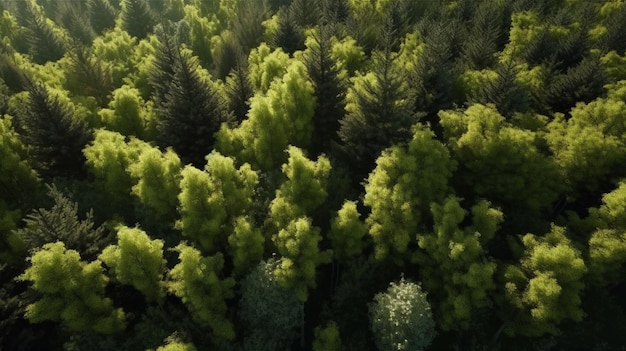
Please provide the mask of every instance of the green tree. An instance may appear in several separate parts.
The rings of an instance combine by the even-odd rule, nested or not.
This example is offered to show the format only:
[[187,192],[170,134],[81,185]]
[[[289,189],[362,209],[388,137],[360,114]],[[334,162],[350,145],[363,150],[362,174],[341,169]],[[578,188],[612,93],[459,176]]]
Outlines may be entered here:
[[139,90],[126,85],[123,86],[113,91],[111,100],[108,105],[108,108],[103,108],[97,112],[103,124],[109,130],[115,131],[126,136],[134,136],[146,140],[150,140],[154,138],[156,123],[152,104],[148,102],[144,101]]
[[[238,217],[245,216],[252,206],[252,199],[258,180],[257,174],[246,164],[237,169],[232,158],[226,157],[218,153],[210,154],[204,172],[192,166],[186,166],[181,173],[180,187],[181,191],[178,197],[180,218],[177,227],[181,229],[184,235],[189,237],[199,244],[204,251],[212,253],[228,246],[227,242],[231,240],[238,242],[240,235],[256,241],[258,237],[254,234],[254,230],[243,222]],[[234,254],[247,245],[257,246],[251,242],[246,244],[239,242],[236,247],[231,247]],[[234,226],[236,231],[231,233]]]
[[265,239],[260,229],[255,227],[251,221],[245,217],[236,217],[234,221],[232,233],[228,237],[228,241],[229,255],[232,257],[235,274],[241,274],[247,271],[261,260],[263,256]]
[[103,273],[101,262],[97,260],[90,263],[83,261],[77,251],[66,249],[62,242],[47,243],[29,258],[30,265],[18,279],[32,283],[32,289],[42,296],[26,308],[26,317],[33,323],[48,321],[62,321],[67,328],[74,331],[90,331],[106,334],[110,334],[122,331],[125,327],[125,316],[122,309],[114,307],[111,300],[103,295],[108,279]]
[[55,61],[62,57],[65,51],[65,40],[63,31],[58,28],[51,20],[47,18],[42,9],[34,0],[28,0],[23,2],[24,6],[20,6],[17,18],[21,25],[26,28],[26,40],[28,48],[28,52],[36,63],[44,63],[50,61]]
[[32,148],[32,154],[37,163],[36,164],[42,175],[51,177],[66,175],[79,176],[83,173],[82,166],[85,160],[82,150],[89,142],[92,136],[84,119],[77,115],[74,106],[58,97],[54,92],[43,86],[31,84],[28,88],[29,94],[27,105],[23,106],[24,110],[17,116],[18,128],[24,142]]
[[536,336],[559,333],[559,324],[566,320],[581,321],[584,315],[580,306],[582,293],[585,285],[582,279],[587,269],[580,252],[566,235],[566,231],[564,227],[553,226],[551,231],[544,236],[538,236],[531,234],[523,235],[524,254],[519,265],[511,265],[505,268],[504,274],[505,300],[511,314],[507,319],[506,333],[528,336]]
[[294,292],[281,286],[273,273],[280,263],[272,258],[268,261],[262,261],[247,275],[241,281],[241,298],[239,304],[239,317],[246,332],[243,336],[243,350],[248,351],[271,351],[287,349],[298,335],[298,328],[302,322],[303,304],[296,296]]
[[247,119],[242,122],[238,128],[230,129],[224,125],[217,135],[217,149],[227,155],[234,155],[238,161],[250,163],[253,168],[267,171],[275,168],[286,161],[287,155],[285,151],[289,145],[306,148],[310,143],[313,130],[312,121],[316,100],[312,85],[309,81],[305,66],[300,62],[294,60],[288,67],[286,72],[281,80],[274,80],[266,94],[257,93],[250,100],[250,108]]
[[441,124],[444,128],[444,135],[461,167],[468,170],[463,175],[461,180],[464,188],[472,189],[478,196],[486,198],[498,205],[505,207],[505,212],[514,211],[536,211],[549,208],[563,189],[561,176],[555,162],[540,152],[538,134],[529,130],[518,128],[506,122],[504,118],[493,106],[476,104],[471,106],[464,111],[440,111]]
[[175,295],[179,297],[187,307],[195,321],[204,326],[208,326],[215,337],[230,340],[235,337],[233,324],[227,317],[228,307],[225,300],[233,297],[233,288],[235,281],[231,278],[221,278],[221,274],[224,264],[224,260],[221,253],[211,256],[204,257],[197,249],[180,243],[176,248],[179,254],[179,262],[169,273],[168,289]]
[[115,8],[112,6],[108,0],[89,0],[88,5],[88,13],[91,25],[95,32],[99,34],[104,32],[107,29],[114,27],[115,24],[116,12]]
[[207,72],[200,69],[198,59],[189,52],[180,48],[177,42],[167,35],[166,30],[162,30],[158,33],[160,42],[157,52],[156,69],[151,78],[151,82],[155,89],[154,99],[156,104],[157,120],[157,139],[160,145],[173,147],[185,163],[191,163],[198,167],[203,166],[205,156],[212,151],[214,142],[214,135],[218,130],[221,123],[228,121],[231,117],[228,112],[226,101],[222,88],[210,79]]
[[114,89],[112,73],[109,67],[96,57],[91,49],[81,45],[73,45],[70,50],[66,53],[66,58],[63,63],[67,66],[64,67],[65,79],[63,87],[74,95],[91,97],[95,98],[97,105],[104,108],[109,100],[111,92]]
[[121,28],[128,32],[132,36],[138,39],[142,39],[152,32],[153,28],[156,23],[156,16],[146,0],[122,0],[120,18]]
[[429,302],[427,301],[425,292],[423,292],[420,285],[403,279],[398,283],[391,283],[386,291],[375,296],[374,301],[369,307],[371,327],[377,348],[382,351],[389,351],[412,350],[418,351],[426,349],[432,342],[436,335],[435,326]]
[[105,248],[98,258],[109,267],[118,281],[123,284],[132,285],[145,296],[146,300],[151,302],[155,301],[160,302],[163,298],[165,294],[165,287],[164,276],[166,260],[163,257],[163,241],[159,240],[151,240],[149,236],[142,230],[138,228],[131,228],[124,226],[120,226],[117,230],[118,241],[116,245],[111,245]]
[[433,232],[419,235],[418,242],[422,251],[416,252],[414,260],[419,263],[422,273],[424,285],[435,299],[440,299],[436,305],[436,316],[440,327],[445,330],[470,328],[478,310],[491,307],[491,294],[496,288],[494,277],[497,264],[488,258],[485,245],[494,237],[499,225],[503,220],[503,213],[491,207],[488,202],[482,201],[471,208],[472,225],[460,229],[461,224],[466,221],[467,212],[460,206],[459,199],[452,197],[440,204],[434,203],[430,206],[434,221]]
[[430,204],[444,199],[448,193],[448,182],[456,165],[445,146],[435,139],[433,133],[426,129],[416,128],[412,139],[407,146],[394,146],[384,151],[376,161],[377,165],[368,178],[365,188],[364,204],[371,208],[371,212],[366,221],[374,243],[375,257],[380,260],[389,258],[399,263],[403,261],[411,243],[415,243],[415,239],[420,227],[429,224]]
[[357,203],[353,201],[346,201],[338,212],[336,216],[332,219],[330,232],[327,234],[332,243],[332,248],[335,259],[341,262],[361,256],[365,245],[362,239],[366,236],[368,229],[364,222],[360,218],[360,214],[357,208]]
[[403,71],[394,63],[397,56],[388,46],[384,51],[377,51],[372,54],[373,69],[352,79],[353,85],[349,88],[346,98],[346,115],[340,122],[341,126],[339,132],[345,151],[351,156],[358,165],[358,175],[366,175],[374,165],[375,161],[383,150],[395,144],[408,141],[411,136],[411,128],[417,121],[417,116],[413,110],[414,104],[413,97]]
[[325,327],[317,326],[314,331],[315,338],[312,345],[312,351],[340,351],[344,348],[342,348],[341,340],[338,327],[334,321],[330,321]]

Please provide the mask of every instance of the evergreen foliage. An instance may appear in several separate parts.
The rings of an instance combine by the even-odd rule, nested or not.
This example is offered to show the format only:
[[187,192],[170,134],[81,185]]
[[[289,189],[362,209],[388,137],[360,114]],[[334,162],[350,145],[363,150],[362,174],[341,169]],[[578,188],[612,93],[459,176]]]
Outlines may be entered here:
[[55,61],[63,56],[65,49],[65,40],[61,31],[54,26],[53,22],[44,15],[41,8],[34,0],[27,0],[23,2],[24,6],[20,6],[20,11],[18,16],[18,20],[22,26],[26,27],[26,40],[28,48],[28,52],[36,63],[44,63],[50,61]]
[[88,12],[90,23],[94,31],[99,34],[103,32],[107,29],[111,28],[115,25],[116,11],[114,7],[110,4],[109,0],[89,0],[88,5]]
[[122,0],[120,17],[121,23],[121,28],[128,32],[132,36],[141,39],[145,38],[153,29],[157,22],[157,19],[155,14],[146,0]]

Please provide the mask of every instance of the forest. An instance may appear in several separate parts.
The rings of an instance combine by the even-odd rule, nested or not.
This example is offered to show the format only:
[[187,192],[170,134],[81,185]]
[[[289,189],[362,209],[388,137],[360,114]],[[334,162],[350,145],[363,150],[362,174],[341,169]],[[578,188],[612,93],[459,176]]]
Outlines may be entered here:
[[621,0],[0,0],[0,350],[306,351],[533,350],[626,350],[626,5]]

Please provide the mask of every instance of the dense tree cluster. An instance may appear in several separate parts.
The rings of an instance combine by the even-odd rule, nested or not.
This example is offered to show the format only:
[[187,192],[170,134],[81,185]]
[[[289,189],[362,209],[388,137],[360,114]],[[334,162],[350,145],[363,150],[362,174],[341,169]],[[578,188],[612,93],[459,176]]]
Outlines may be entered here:
[[621,0],[475,0],[0,0],[0,350],[296,350],[300,351],[473,350],[619,350],[626,344],[626,167],[626,3]]

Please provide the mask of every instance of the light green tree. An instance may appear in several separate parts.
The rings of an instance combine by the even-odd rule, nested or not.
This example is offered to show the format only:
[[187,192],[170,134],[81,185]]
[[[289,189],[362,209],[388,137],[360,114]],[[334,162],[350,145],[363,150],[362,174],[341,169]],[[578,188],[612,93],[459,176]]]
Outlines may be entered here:
[[163,240],[151,240],[149,236],[142,230],[138,228],[131,228],[124,226],[120,226],[117,230],[118,241],[116,245],[111,245],[104,249],[99,257],[111,270],[116,279],[123,284],[132,285],[145,296],[147,301],[154,302],[159,302],[163,299],[165,292],[164,274],[166,261],[163,257]]
[[328,235],[332,243],[333,256],[340,262],[344,262],[352,258],[360,256],[364,248],[363,238],[367,235],[368,229],[364,222],[360,218],[360,214],[358,211],[356,202],[352,201],[346,201],[331,222],[331,229]]
[[179,254],[179,262],[169,273],[168,289],[175,295],[179,297],[187,307],[195,321],[204,326],[208,326],[215,337],[230,340],[235,337],[234,326],[227,316],[228,308],[225,300],[233,297],[233,288],[235,281],[231,278],[221,278],[224,261],[221,253],[211,256],[202,256],[199,250],[181,243],[176,248]]
[[[181,173],[180,187],[181,191],[178,196],[180,219],[177,223],[177,227],[181,229],[184,235],[194,240],[204,251],[214,253],[226,247],[229,235],[233,236],[234,241],[239,234],[253,239],[258,240],[252,228],[247,229],[243,222],[239,223],[241,232],[230,233],[237,221],[237,217],[246,215],[252,205],[252,199],[258,180],[257,174],[246,164],[237,169],[232,158],[226,157],[218,153],[214,153],[207,157],[207,164],[204,171],[191,166],[186,166]],[[234,249],[233,253],[239,249]]]
[[313,340],[312,349],[314,351],[339,351],[343,350],[340,335],[339,329],[337,325],[334,321],[329,321],[325,327],[319,326],[315,328],[314,333],[315,339]]
[[308,288],[316,288],[316,269],[319,265],[330,262],[332,255],[332,251],[321,251],[319,247],[319,243],[322,239],[319,228],[313,227],[310,219],[304,217],[293,220],[284,228],[271,238],[276,246],[281,257],[279,264],[274,271],[277,281],[283,286],[294,290],[298,299],[304,302],[308,299]]
[[287,155],[285,151],[289,145],[305,148],[309,145],[313,129],[312,120],[316,101],[313,88],[308,78],[305,67],[300,61],[293,61],[288,67],[286,72],[280,80],[273,80],[267,94],[258,93],[251,98],[248,119],[243,121],[236,129],[230,129],[224,125],[217,135],[217,150],[227,155],[235,156],[239,162],[249,162],[253,168],[267,171],[275,168],[286,161]]
[[89,263],[82,261],[80,255],[75,250],[67,250],[62,242],[46,244],[29,258],[31,264],[18,279],[32,283],[32,289],[40,294],[41,298],[27,306],[25,315],[31,322],[62,321],[70,330],[79,331],[90,331],[106,334],[110,334],[122,331],[125,327],[125,316],[123,310],[114,307],[112,301],[104,296],[104,292],[108,279],[103,273],[103,269],[99,260]]
[[369,175],[365,188],[364,204],[371,208],[371,212],[366,221],[374,244],[375,258],[381,260],[389,258],[399,263],[403,262],[410,244],[415,242],[416,235],[420,229],[428,220],[431,202],[443,201],[448,192],[448,182],[456,163],[451,159],[447,148],[434,138],[434,134],[428,129],[417,128],[407,146],[394,146],[386,150],[376,161],[377,165],[373,172]]
[[374,335],[376,345],[380,351],[396,351],[405,350],[420,351],[426,349],[432,342],[436,335],[435,326],[429,302],[426,298],[426,293],[422,291],[421,285],[403,279],[398,283],[391,283],[389,287],[385,292],[377,294],[369,307],[371,328]]
[[433,297],[438,300],[435,313],[440,327],[445,330],[469,328],[477,310],[491,307],[490,295],[496,288],[494,277],[496,263],[489,259],[485,251],[485,246],[494,236],[499,225],[503,220],[503,213],[491,207],[488,202],[482,201],[471,208],[472,225],[462,228],[461,223],[465,222],[468,214],[460,205],[458,198],[450,197],[441,204],[434,203],[430,206],[434,221],[433,232],[420,234],[418,238],[419,247],[424,251],[418,251],[414,258],[422,270],[423,283]]
[[108,108],[103,108],[97,112],[104,126],[109,130],[118,132],[126,136],[135,136],[144,140],[153,140],[155,136],[155,117],[152,104],[143,100],[140,91],[127,85],[124,85],[112,92],[112,98],[108,105]]
[[228,242],[229,254],[232,258],[233,262],[233,269],[236,274],[241,274],[247,271],[261,260],[263,256],[265,239],[260,229],[255,227],[251,221],[245,217],[240,216],[234,219],[232,232],[228,237]]
[[558,324],[566,320],[581,321],[584,314],[581,308],[581,297],[585,284],[582,279],[588,270],[580,252],[566,235],[566,228],[553,226],[551,231],[542,237],[527,233],[522,239],[525,251],[519,265],[511,265],[505,268],[504,272],[505,286],[505,300],[508,307],[513,309],[514,313],[513,319],[507,321],[506,333],[527,336],[538,336],[546,334],[559,334]]

